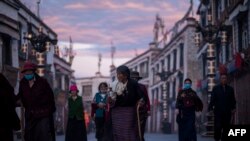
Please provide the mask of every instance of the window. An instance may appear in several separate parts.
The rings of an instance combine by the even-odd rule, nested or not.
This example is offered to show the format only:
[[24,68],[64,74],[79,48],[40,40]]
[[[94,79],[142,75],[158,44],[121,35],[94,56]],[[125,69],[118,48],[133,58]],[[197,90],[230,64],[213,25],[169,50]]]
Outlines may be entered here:
[[183,80],[184,82],[183,78],[183,74],[181,73],[179,76],[179,88],[178,89],[183,87]]
[[243,32],[242,33],[242,45],[243,49],[246,49],[248,46],[248,36],[247,27],[245,27]]
[[173,84],[173,97],[172,97],[174,101],[176,98],[176,79],[174,79]]
[[135,68],[135,71],[137,71],[137,65]]
[[156,71],[158,74],[159,70],[159,64],[157,64],[156,67]]
[[242,17],[245,17],[238,20],[238,26],[239,30],[238,31],[239,35],[238,46],[239,44],[238,48],[238,51],[241,52],[242,50],[247,48],[248,46],[248,24],[247,20],[248,22],[247,14],[243,14],[246,15]]
[[177,58],[177,51],[176,48],[173,52],[174,54],[173,58],[174,56],[173,61],[173,69],[175,72],[176,68],[177,60],[176,62]]
[[146,71],[145,77],[148,77],[149,71],[148,73],[149,67],[148,66],[148,62],[149,61],[145,62],[146,68],[145,72]]
[[61,76],[58,72],[56,75],[56,87],[60,89],[62,89],[62,81]]
[[184,44],[182,42],[180,45],[180,67],[183,67],[184,63]]
[[168,71],[170,71],[170,66],[171,58],[169,54],[167,57],[168,68],[167,66]]
[[156,81],[156,73],[154,68],[152,68],[153,76],[153,83],[157,82]]
[[69,82],[70,80],[68,76],[65,76],[65,90],[69,90]]
[[203,28],[206,24],[206,12],[205,11],[201,11],[201,25]]
[[224,0],[224,2],[225,10],[228,6],[228,0]]
[[11,37],[7,35],[2,35],[2,58],[3,64],[10,65],[11,67],[12,63],[12,52],[11,41]]
[[92,86],[90,85],[84,85],[86,86],[82,86],[82,96],[84,96],[88,97],[92,95]]
[[164,60],[165,59],[161,60],[162,72],[165,68],[165,64]]
[[216,3],[216,19],[220,19],[221,15],[220,16],[222,9],[221,0],[217,0]]
[[144,62],[140,64],[140,73],[143,78],[146,72],[145,69],[145,63]]

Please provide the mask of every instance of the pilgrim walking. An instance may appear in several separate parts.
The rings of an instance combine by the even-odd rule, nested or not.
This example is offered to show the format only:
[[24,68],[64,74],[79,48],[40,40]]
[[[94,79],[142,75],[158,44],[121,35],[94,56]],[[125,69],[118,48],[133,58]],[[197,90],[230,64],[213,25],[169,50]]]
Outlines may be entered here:
[[95,107],[93,111],[94,113],[94,115],[92,115],[95,121],[96,129],[96,133],[95,138],[96,136],[97,141],[102,141],[104,136],[104,132],[105,118],[106,104],[107,100],[108,84],[105,82],[103,82],[99,84],[98,88],[99,92],[95,94],[93,101],[93,106],[91,107]]
[[54,95],[52,90],[47,80],[39,76],[36,72],[36,65],[28,61],[28,62],[25,63],[21,72],[25,75],[24,76],[20,82],[19,91],[18,96],[17,94],[17,99],[20,99],[25,109],[25,141],[55,141],[55,132],[54,127],[53,114],[56,110],[55,106]]
[[195,124],[195,114],[196,110],[198,112],[202,111],[203,107],[203,104],[199,97],[198,97],[196,93],[192,88],[192,83],[191,79],[187,78],[184,82],[184,89],[179,92],[178,95],[176,105],[176,107],[178,111],[177,120],[176,118],[178,125],[178,129],[179,141],[197,141],[196,129]]
[[128,67],[126,66],[119,66],[117,69],[117,74],[118,82],[115,86],[114,91],[116,95],[115,103],[111,110],[112,114],[112,121],[113,137],[114,141],[138,141],[139,139],[137,123],[136,111],[136,107],[139,103],[139,105],[143,105],[144,101],[144,96],[137,82],[136,81],[131,79],[130,76],[130,71]]
[[220,77],[220,84],[214,87],[212,92],[211,99],[209,106],[209,111],[213,111],[214,112],[215,120],[214,124],[215,130],[214,137],[215,141],[224,140],[225,136],[227,136],[227,133],[225,132],[227,127],[231,124],[233,116],[234,116],[236,107],[236,103],[234,91],[233,87],[229,86],[227,83],[227,74],[221,74]]
[[87,135],[85,123],[84,116],[84,110],[82,101],[82,97],[77,94],[79,91],[76,85],[71,85],[70,87],[70,91],[68,101],[68,119],[66,133],[65,137],[65,141],[87,141]]

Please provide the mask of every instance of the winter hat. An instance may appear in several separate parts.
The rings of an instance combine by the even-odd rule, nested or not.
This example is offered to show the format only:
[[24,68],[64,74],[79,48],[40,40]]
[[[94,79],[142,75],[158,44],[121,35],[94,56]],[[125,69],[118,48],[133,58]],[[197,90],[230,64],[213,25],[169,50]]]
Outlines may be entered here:
[[78,91],[78,89],[76,85],[74,84],[70,86],[70,91]]
[[134,71],[132,71],[130,75],[130,78],[133,78],[142,79],[142,78],[139,73],[140,72]]
[[35,71],[37,67],[35,64],[29,61],[25,62],[25,63],[22,69],[21,73],[25,73],[23,72],[30,70]]

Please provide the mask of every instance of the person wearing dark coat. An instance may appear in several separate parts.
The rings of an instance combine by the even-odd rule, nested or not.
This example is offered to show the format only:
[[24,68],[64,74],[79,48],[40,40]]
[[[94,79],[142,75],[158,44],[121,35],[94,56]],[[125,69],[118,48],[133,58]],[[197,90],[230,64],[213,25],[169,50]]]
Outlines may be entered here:
[[0,73],[0,110],[1,114],[0,119],[0,141],[13,141],[13,130],[19,130],[20,128],[20,121],[18,115],[16,114],[15,107],[15,96],[13,87],[11,85],[2,73]]
[[203,107],[202,101],[200,99],[197,95],[195,91],[191,88],[192,84],[192,83],[191,79],[187,78],[184,82],[184,89],[179,92],[177,98],[176,107],[178,111],[177,117],[176,120],[178,124],[178,133],[179,141],[197,141],[196,129],[195,124],[195,114],[196,110],[198,112],[202,111]]
[[84,109],[82,101],[82,97],[77,95],[78,91],[78,89],[76,85],[71,85],[70,90],[70,96],[68,99],[68,119],[66,133],[65,137],[65,141],[87,141],[87,134],[85,122],[84,115]]
[[[144,95],[145,99],[145,103],[142,107],[141,105],[140,111],[140,115],[141,131],[142,141],[146,141],[145,140],[144,136],[145,130],[147,119],[150,114],[150,101],[148,95],[147,89],[145,85],[138,83]],[[138,82],[142,78],[139,73],[140,72],[134,71],[132,71],[131,74],[130,78],[133,79]]]
[[[134,80],[130,78],[130,71],[128,67],[126,66],[119,66],[117,69],[117,75],[118,83],[116,83],[115,87],[113,90],[116,96],[116,98],[114,98],[114,104],[111,110],[111,112],[113,136],[114,141],[139,141],[137,125],[136,109],[137,105],[142,106],[144,102],[144,96],[137,82]],[[110,102],[113,103],[113,101]]]
[[227,83],[227,74],[221,74],[220,77],[220,84],[214,87],[212,91],[211,98],[208,111],[209,110],[214,112],[215,121],[214,122],[214,130],[215,128],[214,137],[215,141],[224,140],[225,137],[227,133],[222,131],[225,131],[227,127],[231,124],[232,117],[234,116],[236,107],[236,103],[234,91],[233,87],[229,86]]
[[36,70],[36,65],[30,62],[26,62],[23,67],[22,71],[21,71],[24,75],[20,82],[19,88],[19,92],[17,96],[18,101],[20,99],[25,109],[25,136],[24,134],[25,141],[55,141],[55,135],[53,115],[56,109],[55,106],[54,95],[52,90],[49,84],[46,79],[41,77],[35,72]]

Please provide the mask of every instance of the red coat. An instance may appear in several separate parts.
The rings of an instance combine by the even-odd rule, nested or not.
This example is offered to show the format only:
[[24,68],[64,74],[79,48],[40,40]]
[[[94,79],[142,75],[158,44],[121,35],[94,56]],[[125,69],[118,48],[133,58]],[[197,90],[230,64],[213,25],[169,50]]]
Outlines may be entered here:
[[24,106],[26,114],[26,116],[29,116],[33,118],[50,117],[48,116],[52,115],[56,108],[55,107],[54,95],[52,90],[46,79],[45,79],[41,77],[36,74],[35,76],[35,80],[34,84],[30,89],[29,82],[24,78],[22,79],[20,83],[18,98],[20,98]]
[[98,108],[96,103],[92,103],[91,106],[91,116],[93,119],[96,109]]

